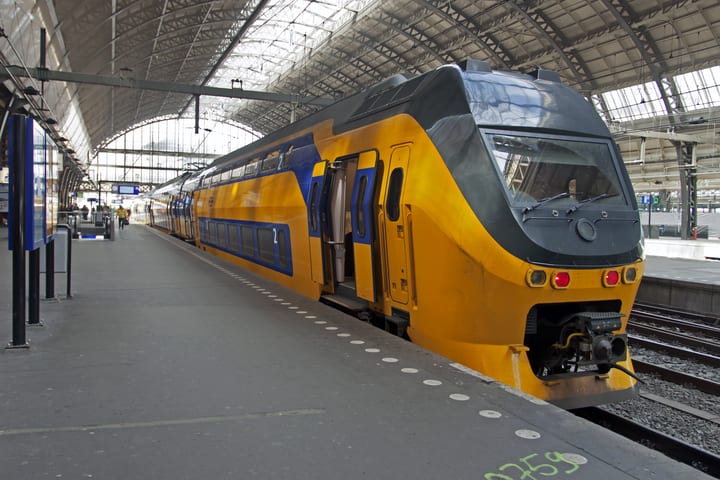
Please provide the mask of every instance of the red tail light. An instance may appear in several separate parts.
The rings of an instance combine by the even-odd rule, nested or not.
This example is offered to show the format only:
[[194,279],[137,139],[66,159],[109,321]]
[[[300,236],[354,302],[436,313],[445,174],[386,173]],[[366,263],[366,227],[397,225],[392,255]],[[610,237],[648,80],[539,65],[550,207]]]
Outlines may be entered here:
[[570,274],[567,272],[555,272],[552,278],[552,286],[555,288],[567,288],[570,282]]
[[613,270],[609,270],[604,272],[603,281],[604,286],[611,287],[617,285],[620,279],[620,275],[618,271]]

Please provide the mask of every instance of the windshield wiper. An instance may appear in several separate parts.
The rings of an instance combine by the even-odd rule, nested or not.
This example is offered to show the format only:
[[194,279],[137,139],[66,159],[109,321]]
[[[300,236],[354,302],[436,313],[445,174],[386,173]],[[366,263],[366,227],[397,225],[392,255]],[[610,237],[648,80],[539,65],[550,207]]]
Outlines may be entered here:
[[563,192],[540,200],[536,203],[532,205],[525,207],[522,212],[527,213],[551,201],[567,197],[570,195],[568,192]]
[[579,202],[569,209],[565,213],[570,214],[576,211],[584,205],[606,198],[618,196],[620,194],[614,194],[605,193],[588,198]]

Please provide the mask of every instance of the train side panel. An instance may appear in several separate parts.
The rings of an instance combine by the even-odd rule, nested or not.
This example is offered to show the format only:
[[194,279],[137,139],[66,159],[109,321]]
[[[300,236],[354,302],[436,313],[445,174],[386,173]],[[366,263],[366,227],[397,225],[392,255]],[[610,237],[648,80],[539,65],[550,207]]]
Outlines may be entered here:
[[[259,177],[198,191],[196,203],[196,218],[199,225],[199,244],[206,250],[314,299],[319,298],[320,287],[312,281],[310,274],[310,261],[308,241],[307,212],[305,201],[296,177],[291,170],[272,175]],[[276,237],[286,226],[290,247],[277,255],[288,254],[287,264],[272,258],[263,236],[266,231],[274,237],[269,241],[276,245]],[[204,227],[207,223],[209,227],[220,224],[225,226],[223,238],[210,237]],[[237,235],[239,239],[237,247],[231,240],[228,228],[239,229]],[[252,249],[247,245],[252,241]]]

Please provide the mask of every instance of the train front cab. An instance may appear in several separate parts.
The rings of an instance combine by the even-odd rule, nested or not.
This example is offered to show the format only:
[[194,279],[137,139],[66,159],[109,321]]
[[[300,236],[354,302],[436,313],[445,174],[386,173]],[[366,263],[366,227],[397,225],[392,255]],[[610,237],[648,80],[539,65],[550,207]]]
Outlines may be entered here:
[[[311,268],[313,281],[324,286],[325,298],[343,305],[342,296],[365,302],[352,308],[366,309],[379,316],[386,329],[401,336],[406,334],[412,341],[528,393],[568,408],[620,400],[635,395],[635,382],[622,334],[642,270],[642,262],[633,265],[634,277],[628,268],[551,268],[528,263],[507,252],[480,223],[437,152],[415,122],[406,118],[393,120],[404,124],[396,129],[409,133],[406,140],[381,150],[368,149],[352,156],[323,153],[335,161],[316,163],[308,196]],[[534,312],[542,317],[557,314],[576,329],[567,332],[553,331],[560,343],[571,342],[575,351],[609,352],[608,363],[596,370],[543,374],[546,344],[528,341]],[[547,281],[532,285],[533,273],[542,271]],[[570,283],[563,286],[562,276],[567,273]]]

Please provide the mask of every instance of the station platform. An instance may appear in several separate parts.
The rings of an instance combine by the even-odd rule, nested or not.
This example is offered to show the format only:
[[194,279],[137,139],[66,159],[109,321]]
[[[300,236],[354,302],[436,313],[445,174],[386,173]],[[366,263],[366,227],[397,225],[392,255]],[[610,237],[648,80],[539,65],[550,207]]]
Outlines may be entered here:
[[[29,349],[0,349],[0,478],[24,479],[65,478],[182,480],[266,478],[279,479],[532,479],[698,479],[711,477],[536,399],[530,398],[327,306],[305,298],[148,227],[132,225],[118,232],[115,241],[73,240],[73,297],[41,301],[42,326],[28,329]],[[0,280],[0,338],[11,340],[11,252],[1,249],[0,262],[5,273]],[[56,291],[63,291],[64,275],[57,275]]]
[[641,303],[654,304],[720,317],[720,260],[720,241],[699,241],[674,239],[660,240],[646,240],[647,251],[651,253],[646,258],[645,272],[638,292],[637,301]]

